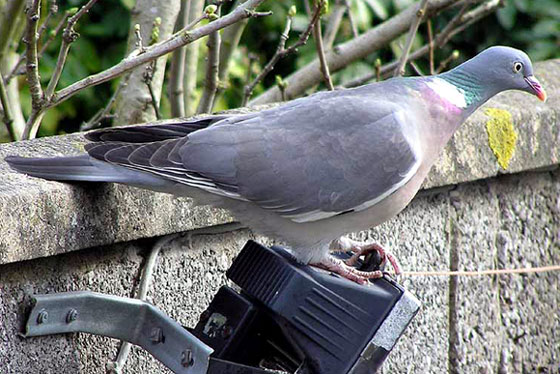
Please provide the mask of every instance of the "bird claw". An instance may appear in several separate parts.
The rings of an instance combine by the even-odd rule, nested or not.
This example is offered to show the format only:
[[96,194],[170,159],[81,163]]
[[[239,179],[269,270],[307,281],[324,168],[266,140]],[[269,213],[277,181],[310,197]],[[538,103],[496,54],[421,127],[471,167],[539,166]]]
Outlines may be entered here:
[[398,261],[394,255],[377,243],[368,243],[355,241],[346,237],[342,237],[331,244],[331,250],[351,251],[354,253],[346,262],[347,265],[352,267],[356,265],[361,256],[365,256],[376,251],[378,253],[381,259],[381,265],[384,265],[388,261],[394,269],[395,276],[402,274],[401,268]]
[[311,263],[310,265],[321,269],[326,270],[339,275],[344,278],[348,279],[357,283],[363,285],[367,284],[370,279],[375,279],[382,278],[385,273],[379,270],[367,272],[358,270],[341,260],[329,255],[324,259],[320,262],[316,263]]

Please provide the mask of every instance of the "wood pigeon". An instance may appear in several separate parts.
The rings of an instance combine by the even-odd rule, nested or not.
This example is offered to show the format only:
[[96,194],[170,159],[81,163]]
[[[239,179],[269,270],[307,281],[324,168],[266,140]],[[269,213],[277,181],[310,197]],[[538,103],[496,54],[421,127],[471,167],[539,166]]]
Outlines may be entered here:
[[147,125],[97,130],[87,134],[86,154],[72,157],[40,158],[6,157],[7,161],[13,169],[29,175],[52,180],[71,181],[115,182],[192,198],[200,204],[209,204],[228,209],[241,221],[257,231],[285,242],[299,261],[316,265],[362,284],[368,279],[383,276],[380,272],[361,272],[328,254],[332,250],[351,250],[355,252],[349,263],[366,252],[379,251],[383,259],[391,261],[396,273],[400,271],[396,260],[378,244],[355,242],[342,235],[376,226],[398,214],[414,197],[438,156],[457,128],[481,105],[499,92],[514,89],[530,93],[545,101],[545,92],[534,75],[530,58],[523,52],[509,47],[498,46],[489,48],[452,70],[435,76],[417,77],[399,77],[350,89],[322,92],[258,112],[240,115],[221,114],[167,125]]

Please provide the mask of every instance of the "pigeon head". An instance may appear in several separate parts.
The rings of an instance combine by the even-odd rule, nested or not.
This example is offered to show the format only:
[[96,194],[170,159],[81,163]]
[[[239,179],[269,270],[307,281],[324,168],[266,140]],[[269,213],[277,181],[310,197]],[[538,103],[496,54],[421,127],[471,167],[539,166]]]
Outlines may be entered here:
[[522,51],[510,47],[500,46],[495,46],[485,50],[466,62],[449,72],[452,75],[462,76],[472,82],[475,80],[479,87],[484,87],[486,99],[500,92],[507,90],[519,90],[527,92],[536,96],[542,101],[546,101],[546,93],[533,73],[533,69],[532,64],[527,54]]

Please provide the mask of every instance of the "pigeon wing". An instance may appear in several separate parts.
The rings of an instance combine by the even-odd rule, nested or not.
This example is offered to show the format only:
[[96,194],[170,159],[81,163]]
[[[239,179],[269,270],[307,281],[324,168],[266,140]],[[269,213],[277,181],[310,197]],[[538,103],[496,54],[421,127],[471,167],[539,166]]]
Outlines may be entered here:
[[296,102],[291,105],[264,112],[237,125],[219,125],[193,133],[179,151],[185,170],[196,171],[198,175],[214,182],[218,188],[237,195],[239,199],[251,201],[265,209],[271,210],[296,222],[310,222],[353,211],[363,210],[375,204],[399,189],[414,175],[420,166],[421,155],[416,128],[406,116],[405,112],[391,103],[383,102],[372,103],[368,98],[336,96],[327,100],[315,101],[309,100],[300,105]]

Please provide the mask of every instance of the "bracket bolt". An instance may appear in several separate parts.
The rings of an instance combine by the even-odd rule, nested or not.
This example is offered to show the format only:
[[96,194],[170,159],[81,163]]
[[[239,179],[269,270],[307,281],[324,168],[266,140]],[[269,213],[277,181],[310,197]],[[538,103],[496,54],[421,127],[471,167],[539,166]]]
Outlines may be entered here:
[[181,362],[182,366],[186,368],[192,366],[194,363],[193,355],[191,350],[189,349],[187,349],[183,351],[181,355]]
[[149,339],[154,343],[162,343],[164,340],[163,332],[161,328],[157,327],[153,327],[155,328],[152,328]]
[[77,310],[72,308],[72,309],[69,310],[66,316],[66,323],[70,323],[74,321],[78,318],[78,312]]
[[41,309],[38,314],[37,319],[37,323],[40,324],[48,322],[48,313],[45,309]]

